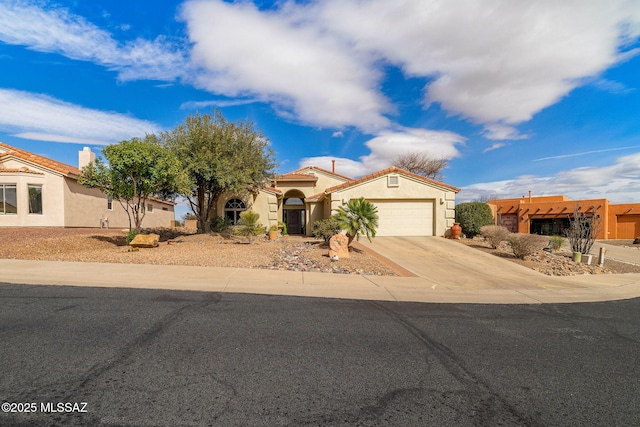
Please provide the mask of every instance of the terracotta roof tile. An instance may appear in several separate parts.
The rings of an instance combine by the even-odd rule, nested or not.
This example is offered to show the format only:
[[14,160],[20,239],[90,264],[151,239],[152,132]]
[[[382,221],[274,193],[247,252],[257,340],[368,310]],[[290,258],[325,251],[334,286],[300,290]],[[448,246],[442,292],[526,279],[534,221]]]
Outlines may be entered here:
[[277,181],[316,181],[319,179],[315,176],[308,174],[300,173],[292,172],[294,173],[289,173],[277,176],[272,180]]
[[37,175],[44,175],[44,173],[37,171],[26,168],[28,167],[16,168],[6,168],[0,167],[0,173],[25,173]]
[[9,151],[1,157],[12,156],[61,173],[67,176],[79,176],[82,172],[77,168],[70,165],[55,161],[51,159],[31,153],[27,151],[14,147],[8,145],[0,142],[0,147]]
[[268,186],[264,186],[266,187],[262,187],[262,189],[279,194],[282,194],[282,191],[276,188]]
[[313,201],[321,199],[321,197],[325,195],[325,193],[323,192],[321,193],[315,194],[311,196],[307,197],[305,197],[305,201]]
[[329,193],[346,188],[368,181],[372,179],[392,173],[396,173],[408,176],[415,179],[428,183],[447,188],[457,193],[461,189],[442,182],[421,176],[396,167],[392,167],[385,169],[339,185],[325,189],[325,193]]
[[350,181],[353,180],[352,178],[332,172],[322,168],[315,166],[306,166],[295,171],[292,173],[301,173],[302,171],[311,169],[313,170],[317,170],[325,173],[331,175]]

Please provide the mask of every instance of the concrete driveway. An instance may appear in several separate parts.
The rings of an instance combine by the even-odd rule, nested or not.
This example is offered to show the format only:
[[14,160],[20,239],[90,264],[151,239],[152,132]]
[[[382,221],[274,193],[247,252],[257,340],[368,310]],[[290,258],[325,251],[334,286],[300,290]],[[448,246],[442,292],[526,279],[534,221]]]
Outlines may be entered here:
[[376,237],[370,242],[362,238],[359,243],[387,258],[421,278],[427,279],[432,283],[449,287],[463,287],[469,289],[505,287],[511,288],[515,285],[522,287],[528,285],[538,288],[542,282],[548,282],[548,277],[530,269],[500,258],[469,247],[458,242],[438,237]]

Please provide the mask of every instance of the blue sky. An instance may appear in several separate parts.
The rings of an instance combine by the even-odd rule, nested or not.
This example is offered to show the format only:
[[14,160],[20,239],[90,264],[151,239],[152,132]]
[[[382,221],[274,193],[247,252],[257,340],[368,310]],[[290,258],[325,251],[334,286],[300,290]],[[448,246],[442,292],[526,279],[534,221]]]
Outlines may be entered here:
[[151,0],[97,2],[4,0],[0,4],[0,141],[70,164],[77,164],[77,151],[88,145],[99,152],[104,145],[176,127],[189,113],[206,112],[217,106],[229,120],[248,118],[270,139],[283,173],[311,164],[329,169],[334,158],[337,172],[354,178],[389,166],[395,155],[418,150],[449,160],[444,182],[462,188],[458,202],[491,197],[519,197],[531,190],[534,195],[563,194],[571,198],[607,198],[615,203],[640,202],[640,4],[635,0],[540,0],[535,2],[506,0],[360,0],[223,2],[218,0]]

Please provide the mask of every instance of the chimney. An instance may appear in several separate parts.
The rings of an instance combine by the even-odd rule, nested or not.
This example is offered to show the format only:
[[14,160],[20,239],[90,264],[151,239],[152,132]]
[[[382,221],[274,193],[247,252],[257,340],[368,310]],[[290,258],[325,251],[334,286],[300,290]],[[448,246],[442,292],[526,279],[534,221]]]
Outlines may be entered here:
[[86,166],[95,161],[96,157],[95,153],[91,151],[90,147],[84,147],[82,151],[79,151],[78,156],[78,164],[79,169],[81,169]]
[[529,199],[529,203],[533,202],[532,201],[532,192],[530,189],[528,192]]
[[332,173],[335,173],[335,160],[332,160]]

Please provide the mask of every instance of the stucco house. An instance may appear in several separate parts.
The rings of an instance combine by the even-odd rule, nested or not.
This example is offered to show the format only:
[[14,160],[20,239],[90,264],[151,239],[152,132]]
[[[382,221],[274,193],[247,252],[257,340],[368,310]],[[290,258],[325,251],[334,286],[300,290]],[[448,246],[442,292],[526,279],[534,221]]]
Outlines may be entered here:
[[393,167],[356,179],[351,178],[314,166],[309,166],[276,177],[260,190],[243,196],[225,193],[219,200],[214,215],[226,217],[237,223],[241,211],[250,209],[258,213],[262,224],[269,227],[281,221],[285,223],[290,234],[311,235],[313,223],[331,216],[338,207],[353,199],[363,197],[378,207],[379,223],[377,236],[442,236],[453,225],[455,214],[455,196],[461,189]]
[[528,197],[524,195],[520,198],[496,199],[488,202],[493,211],[496,224],[505,226],[512,232],[548,235],[563,235],[568,228],[575,209],[587,216],[599,215],[601,227],[597,239],[634,239],[640,236],[640,203],[614,204],[610,203],[608,199],[572,200],[562,195],[552,196],[532,196],[530,191]]
[[[0,142],[0,227],[98,227],[125,228],[129,227],[129,220],[125,210],[118,201],[112,200],[97,189],[89,189],[77,183],[77,179],[81,173],[80,168],[95,159],[95,154],[86,146],[79,154],[79,166],[74,167]],[[143,222],[143,227],[170,227],[174,219],[174,202],[158,199],[147,201],[146,212]]]

